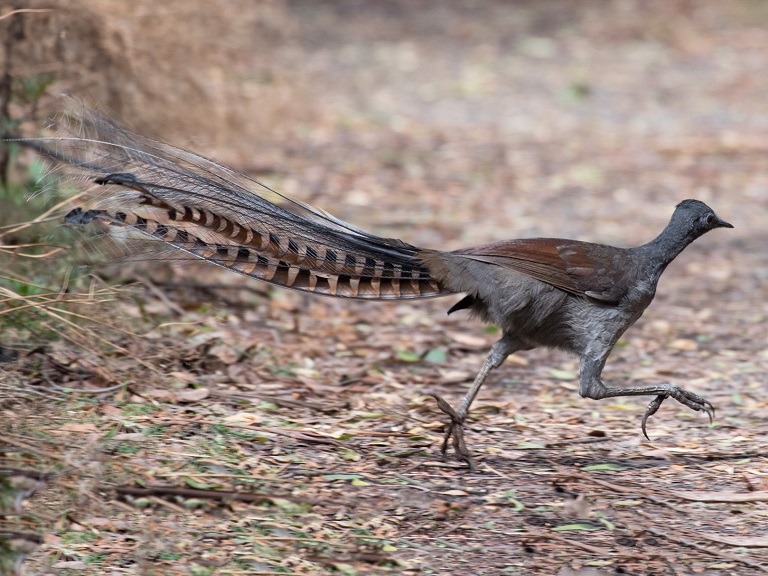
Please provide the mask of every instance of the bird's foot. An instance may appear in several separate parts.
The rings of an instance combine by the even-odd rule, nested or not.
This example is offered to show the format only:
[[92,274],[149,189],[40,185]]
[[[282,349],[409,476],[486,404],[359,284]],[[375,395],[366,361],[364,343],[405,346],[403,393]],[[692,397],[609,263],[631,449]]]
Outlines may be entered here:
[[450,417],[451,421],[447,428],[441,448],[441,455],[445,460],[449,442],[451,440],[456,459],[461,462],[466,462],[469,467],[471,472],[475,472],[475,465],[470,453],[466,446],[464,438],[464,428],[463,426],[466,416],[461,417],[457,413],[443,398],[438,395],[433,393],[429,393],[437,402],[439,409],[444,413]]
[[642,431],[647,440],[649,439],[646,429],[646,425],[648,418],[656,413],[665,399],[671,397],[694,411],[705,411],[709,417],[710,423],[713,421],[715,410],[712,404],[704,398],[686,390],[675,386],[669,386],[669,388],[655,397],[649,404],[642,418]]

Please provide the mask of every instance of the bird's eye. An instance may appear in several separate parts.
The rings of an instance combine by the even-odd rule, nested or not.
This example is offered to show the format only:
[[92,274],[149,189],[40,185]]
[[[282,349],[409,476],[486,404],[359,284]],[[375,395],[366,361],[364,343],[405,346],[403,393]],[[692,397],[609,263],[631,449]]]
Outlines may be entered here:
[[715,218],[714,214],[711,214],[711,213],[706,216],[706,224],[710,226],[714,224],[715,222]]

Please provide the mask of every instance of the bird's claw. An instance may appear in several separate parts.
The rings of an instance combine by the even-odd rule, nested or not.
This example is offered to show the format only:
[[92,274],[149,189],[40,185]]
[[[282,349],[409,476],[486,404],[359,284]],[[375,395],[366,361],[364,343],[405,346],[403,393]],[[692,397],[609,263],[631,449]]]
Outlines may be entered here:
[[452,445],[454,449],[455,456],[458,461],[466,462],[472,472],[475,472],[475,465],[470,453],[466,446],[464,438],[464,430],[463,425],[466,417],[460,417],[454,409],[443,399],[439,395],[432,393],[427,393],[437,401],[438,408],[449,417],[451,421],[448,425],[441,448],[441,455],[445,460],[449,441],[452,441]]
[[670,389],[656,396],[649,404],[643,416],[641,425],[642,431],[646,439],[650,440],[647,434],[646,427],[648,418],[656,413],[665,399],[671,397],[687,407],[695,411],[703,411],[708,415],[711,425],[715,414],[715,409],[713,405],[704,398],[684,389],[676,387],[670,387]]
[[646,439],[650,441],[650,439],[648,436],[646,428],[648,418],[656,413],[660,407],[662,403],[667,397],[666,395],[662,394],[652,400],[649,404],[643,416],[641,424],[642,432]]

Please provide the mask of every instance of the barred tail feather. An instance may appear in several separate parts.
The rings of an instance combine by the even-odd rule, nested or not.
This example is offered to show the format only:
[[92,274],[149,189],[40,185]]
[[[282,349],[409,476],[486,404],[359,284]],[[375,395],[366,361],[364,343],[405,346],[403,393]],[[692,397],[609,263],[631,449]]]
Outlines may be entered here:
[[[86,225],[95,220],[111,225],[128,228],[201,259],[241,274],[293,289],[332,296],[362,299],[401,299],[434,297],[451,293],[429,271],[420,259],[421,250],[402,241],[374,236],[311,206],[281,196],[252,179],[197,155],[138,137],[102,118],[87,114],[75,119],[92,137],[57,138],[47,141],[57,146],[54,157],[89,173],[98,173],[89,206],[74,209],[65,218],[65,224]],[[288,207],[279,206],[264,197],[265,191],[283,198]]]

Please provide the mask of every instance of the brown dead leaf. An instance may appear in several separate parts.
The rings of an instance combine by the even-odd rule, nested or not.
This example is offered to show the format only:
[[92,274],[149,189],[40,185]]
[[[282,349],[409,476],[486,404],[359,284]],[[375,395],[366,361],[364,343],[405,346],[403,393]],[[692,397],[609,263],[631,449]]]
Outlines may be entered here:
[[470,381],[474,378],[474,374],[472,372],[463,370],[440,370],[440,381],[442,385],[466,382]]
[[122,411],[118,408],[114,406],[110,405],[104,405],[100,407],[101,413],[105,415],[114,416],[118,417],[122,415]]
[[151,389],[143,392],[144,396],[157,400],[166,401],[171,401],[174,399],[174,395],[171,391],[164,389]]
[[672,341],[668,346],[673,349],[684,351],[690,351],[698,349],[698,344],[695,340],[689,339],[681,338]]
[[436,492],[439,494],[453,496],[469,496],[469,493],[463,490],[457,489],[451,489],[449,490]]
[[221,344],[210,348],[209,354],[216,357],[227,365],[236,363],[241,355],[230,346],[225,344]]
[[171,376],[179,380],[189,383],[193,383],[198,380],[198,376],[194,374],[187,372],[175,371],[168,374]]
[[111,438],[112,440],[131,441],[144,441],[148,438],[142,433],[120,433],[115,435]]
[[228,416],[223,419],[224,422],[234,424],[239,424],[248,425],[257,423],[261,421],[261,417],[257,414],[248,412],[239,412]]
[[59,569],[76,570],[84,570],[87,568],[87,564],[82,561],[60,561],[53,564],[53,568]]
[[768,548],[768,536],[757,537],[741,536],[730,536],[714,535],[703,533],[699,533],[699,536],[711,541],[738,547],[757,547]]
[[461,332],[450,332],[446,335],[456,343],[469,348],[476,349],[474,348],[483,349],[490,347],[487,338],[479,337],[474,335]]
[[670,491],[670,494],[681,499],[699,502],[764,502],[768,501],[768,491],[742,492],[692,491]]
[[422,424],[422,427],[426,429],[437,429],[441,428],[445,426],[445,423],[441,422],[429,422],[431,423]]
[[196,389],[188,389],[182,390],[175,392],[174,396],[178,402],[194,402],[202,400],[208,397],[211,391],[207,388],[198,388]]
[[65,432],[88,433],[96,432],[98,431],[95,425],[90,423],[70,423],[64,425],[59,428],[58,432]]

